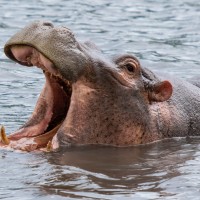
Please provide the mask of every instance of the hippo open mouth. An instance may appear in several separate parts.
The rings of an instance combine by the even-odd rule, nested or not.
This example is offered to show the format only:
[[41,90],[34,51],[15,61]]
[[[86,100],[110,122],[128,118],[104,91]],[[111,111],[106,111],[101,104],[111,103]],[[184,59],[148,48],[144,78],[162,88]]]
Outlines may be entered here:
[[[17,33],[5,44],[4,51],[9,58],[22,65],[29,66],[35,66],[41,69],[44,73],[46,80],[46,82],[38,100],[32,115],[24,125],[18,130],[7,137],[10,140],[9,147],[23,150],[30,151],[44,147],[53,140],[52,144],[52,148],[58,148],[60,145],[58,140],[55,136],[60,132],[62,134],[67,133],[67,138],[74,138],[70,133],[75,131],[70,129],[73,125],[72,124],[78,124],[73,121],[73,116],[78,114],[76,109],[77,107],[76,102],[79,106],[79,98],[75,97],[75,101],[72,101],[72,91],[73,85],[86,69],[85,67],[89,65],[88,58],[84,50],[90,47],[86,45],[83,45],[76,40],[72,32],[68,28],[60,26],[61,27],[55,27],[51,22],[36,21],[27,26],[19,32]],[[73,105],[71,117],[66,117],[69,113],[70,105]]]
[[[30,66],[35,66],[43,70],[46,80],[44,88],[38,100],[34,111],[32,115],[26,124],[20,129],[14,133],[8,136],[9,139],[18,142],[13,142],[12,147],[15,148],[19,148],[23,150],[30,151],[40,148],[45,147],[52,139],[57,132],[62,123],[66,117],[70,104],[70,100],[72,92],[72,85],[69,80],[64,79],[61,75],[56,69],[53,63],[34,48],[30,46],[20,45],[15,45],[10,47],[10,51],[9,49],[8,52],[17,62],[23,65]],[[30,140],[32,144],[29,146]]]

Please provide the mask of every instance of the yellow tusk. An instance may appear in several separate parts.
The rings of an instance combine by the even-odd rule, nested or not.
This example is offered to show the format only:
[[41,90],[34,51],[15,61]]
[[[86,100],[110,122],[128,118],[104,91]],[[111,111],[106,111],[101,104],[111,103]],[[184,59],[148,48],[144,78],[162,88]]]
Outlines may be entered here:
[[47,143],[46,150],[48,152],[49,152],[53,149],[52,146],[52,141],[50,141]]
[[1,142],[6,145],[9,145],[10,141],[7,137],[6,135],[4,126],[1,126],[0,134]]

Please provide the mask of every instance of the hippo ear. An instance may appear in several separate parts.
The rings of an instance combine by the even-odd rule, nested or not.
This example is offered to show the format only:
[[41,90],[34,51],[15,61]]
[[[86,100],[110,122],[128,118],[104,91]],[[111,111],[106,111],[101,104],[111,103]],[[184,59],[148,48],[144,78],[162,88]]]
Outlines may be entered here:
[[163,82],[156,83],[153,87],[151,91],[149,91],[149,100],[151,101],[155,101],[160,102],[168,100],[171,97],[173,89],[171,83],[168,81],[161,81]]

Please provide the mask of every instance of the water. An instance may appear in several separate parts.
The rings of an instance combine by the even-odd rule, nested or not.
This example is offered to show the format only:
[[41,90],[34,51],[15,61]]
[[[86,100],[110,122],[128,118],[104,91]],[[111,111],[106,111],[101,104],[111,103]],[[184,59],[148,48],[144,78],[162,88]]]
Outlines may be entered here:
[[[32,111],[44,81],[42,73],[38,69],[22,67],[8,60],[3,53],[3,45],[15,32],[31,21],[38,19],[50,20],[59,25],[65,25],[72,29],[80,40],[92,40],[108,55],[126,52],[136,55],[144,65],[155,71],[160,71],[169,73],[179,77],[190,78],[200,74],[200,61],[199,57],[200,53],[200,4],[198,0],[155,1],[151,0],[131,1],[122,0],[108,1],[87,0],[83,1],[78,0],[70,1],[64,0],[60,1],[52,0],[0,0],[0,71],[1,75],[0,82],[0,123],[5,125],[9,134],[25,122]],[[40,200],[47,199],[133,199],[200,199],[200,173],[199,169],[200,159],[200,151],[199,139],[186,140],[181,138],[174,140],[169,140],[149,145],[129,148],[89,147],[74,148],[55,153],[23,153],[0,150],[0,199],[18,200],[36,199]]]

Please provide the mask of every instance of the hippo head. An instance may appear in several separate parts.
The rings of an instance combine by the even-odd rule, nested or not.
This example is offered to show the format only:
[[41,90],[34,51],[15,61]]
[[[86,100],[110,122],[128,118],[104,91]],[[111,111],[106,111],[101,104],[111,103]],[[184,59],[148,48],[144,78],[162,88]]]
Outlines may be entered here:
[[93,44],[89,42],[82,43],[77,40],[69,29],[64,27],[54,27],[53,23],[47,22],[37,21],[30,24],[12,37],[6,44],[4,50],[6,55],[11,59],[18,63],[29,67],[36,66],[43,70],[46,82],[37,102],[35,109],[32,115],[26,123],[17,132],[8,135],[13,147],[30,151],[47,145],[48,141],[52,141],[52,147],[55,149],[61,146],[87,144],[101,144],[117,146],[124,146],[148,143],[160,139],[160,135],[153,125],[156,120],[156,115],[152,114],[151,106],[153,106],[169,99],[172,93],[172,85],[167,81],[160,81],[153,73],[146,69],[141,67],[139,62],[133,55],[127,55],[115,56],[110,59],[106,58],[100,50]]

